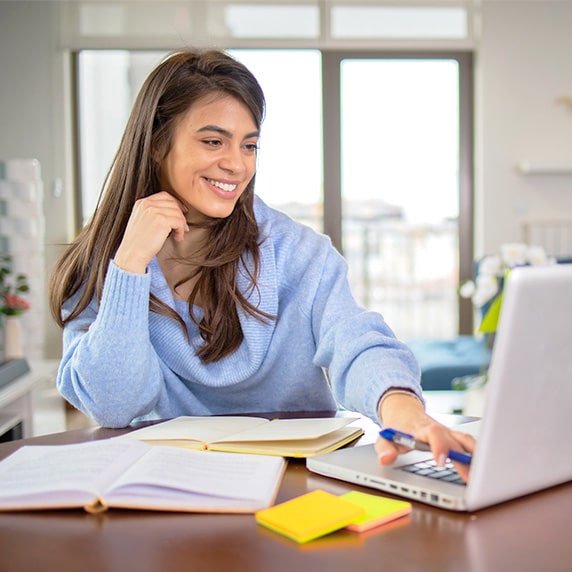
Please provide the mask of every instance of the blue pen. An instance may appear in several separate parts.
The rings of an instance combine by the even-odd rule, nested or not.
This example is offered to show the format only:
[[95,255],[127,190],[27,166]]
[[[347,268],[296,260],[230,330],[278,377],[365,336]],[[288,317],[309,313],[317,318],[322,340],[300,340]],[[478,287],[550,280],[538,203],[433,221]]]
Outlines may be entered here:
[[[379,433],[381,437],[394,442],[419,451],[431,451],[430,446],[426,443],[415,440],[413,435],[395,430],[391,428],[384,428]],[[448,455],[449,459],[465,464],[470,464],[472,459],[471,454],[461,452],[454,450],[449,450]]]

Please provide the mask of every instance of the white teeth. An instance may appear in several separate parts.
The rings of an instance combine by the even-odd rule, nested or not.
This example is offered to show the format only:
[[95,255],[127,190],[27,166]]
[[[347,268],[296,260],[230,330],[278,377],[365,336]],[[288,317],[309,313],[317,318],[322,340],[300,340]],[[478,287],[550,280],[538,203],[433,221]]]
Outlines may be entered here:
[[238,185],[232,184],[227,184],[217,181],[210,179],[209,178],[209,183],[226,192],[230,192],[235,190],[237,186]]

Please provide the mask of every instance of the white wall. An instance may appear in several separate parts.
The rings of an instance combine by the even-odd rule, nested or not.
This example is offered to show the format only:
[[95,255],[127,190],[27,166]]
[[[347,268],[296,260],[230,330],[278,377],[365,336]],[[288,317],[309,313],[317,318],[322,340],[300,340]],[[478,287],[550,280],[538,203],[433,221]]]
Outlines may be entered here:
[[522,239],[522,223],[534,219],[572,219],[572,175],[522,175],[515,167],[523,159],[540,162],[559,161],[572,165],[572,109],[555,102],[561,96],[572,98],[572,2],[559,0],[486,0],[483,5],[482,35],[476,61],[476,121],[477,143],[476,163],[477,195],[476,223],[477,233],[476,254],[494,251],[504,242]]
[[[522,239],[521,226],[524,220],[536,218],[572,218],[572,175],[546,175],[522,176],[514,167],[519,160],[572,160],[572,111],[554,101],[561,96],[572,97],[572,2],[556,0],[486,0],[482,6],[482,26],[476,61],[476,158],[477,254],[493,251],[503,242]],[[49,270],[58,250],[57,245],[70,239],[73,204],[73,191],[69,171],[71,163],[66,151],[69,147],[69,128],[67,82],[67,55],[58,48],[58,2],[18,0],[0,1],[0,158],[35,157],[41,161],[45,186],[46,256]],[[47,319],[47,357],[59,357],[60,331]],[[54,184],[59,178],[64,182],[64,194],[58,198],[53,194]]]

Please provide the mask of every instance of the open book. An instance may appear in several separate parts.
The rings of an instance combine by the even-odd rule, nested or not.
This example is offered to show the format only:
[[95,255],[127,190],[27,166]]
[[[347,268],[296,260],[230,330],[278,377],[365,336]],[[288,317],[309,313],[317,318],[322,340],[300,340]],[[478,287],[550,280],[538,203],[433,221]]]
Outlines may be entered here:
[[89,512],[100,512],[109,507],[149,510],[197,512],[254,512],[273,504],[285,467],[283,458],[221,453],[206,454],[202,452],[170,447],[153,447],[138,441],[113,438],[79,444],[42,446],[24,446],[0,462],[0,511],[83,507]]
[[156,444],[217,451],[263,454],[290,457],[308,457],[332,451],[356,439],[363,434],[362,428],[351,424],[357,418],[345,417],[278,419],[270,420],[256,417],[236,416],[191,417],[182,416],[128,433],[120,438],[142,440],[150,444]]

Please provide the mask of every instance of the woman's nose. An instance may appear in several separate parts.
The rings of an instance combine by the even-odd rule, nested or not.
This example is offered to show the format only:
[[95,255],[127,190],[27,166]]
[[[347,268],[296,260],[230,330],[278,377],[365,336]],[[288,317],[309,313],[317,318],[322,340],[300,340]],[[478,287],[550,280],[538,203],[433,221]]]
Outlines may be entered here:
[[229,172],[235,173],[239,173],[245,170],[245,158],[243,157],[242,150],[239,146],[234,146],[230,145],[226,150],[220,162],[220,167]]

